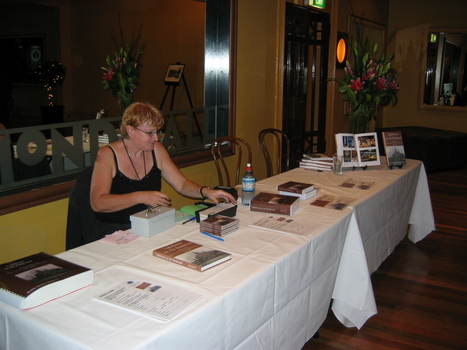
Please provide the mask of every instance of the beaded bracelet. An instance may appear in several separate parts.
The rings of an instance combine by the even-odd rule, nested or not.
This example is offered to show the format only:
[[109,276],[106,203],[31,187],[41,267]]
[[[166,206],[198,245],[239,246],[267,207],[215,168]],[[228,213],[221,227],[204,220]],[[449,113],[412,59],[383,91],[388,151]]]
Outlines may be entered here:
[[209,188],[207,189],[211,188],[207,186],[203,186],[199,189],[201,190],[199,191],[201,196],[203,199],[207,199],[209,197],[206,197],[203,193],[203,189],[205,188]]

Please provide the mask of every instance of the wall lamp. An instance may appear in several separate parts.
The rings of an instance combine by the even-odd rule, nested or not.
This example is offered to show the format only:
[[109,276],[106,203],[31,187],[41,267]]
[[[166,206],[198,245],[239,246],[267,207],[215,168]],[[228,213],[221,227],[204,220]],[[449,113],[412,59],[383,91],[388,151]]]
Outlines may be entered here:
[[337,38],[336,59],[336,68],[343,68],[346,66],[346,62],[348,53],[347,46],[348,33],[340,32],[338,32]]

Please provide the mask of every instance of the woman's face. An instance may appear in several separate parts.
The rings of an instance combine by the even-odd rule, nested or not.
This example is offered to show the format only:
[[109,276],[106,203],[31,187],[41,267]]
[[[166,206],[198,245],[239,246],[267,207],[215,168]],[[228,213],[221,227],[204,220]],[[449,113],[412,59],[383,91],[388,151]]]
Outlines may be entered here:
[[158,134],[159,130],[153,126],[149,126],[146,122],[136,127],[132,126],[127,126],[127,131],[131,141],[135,144],[138,149],[145,151],[153,150],[155,142],[159,142]]

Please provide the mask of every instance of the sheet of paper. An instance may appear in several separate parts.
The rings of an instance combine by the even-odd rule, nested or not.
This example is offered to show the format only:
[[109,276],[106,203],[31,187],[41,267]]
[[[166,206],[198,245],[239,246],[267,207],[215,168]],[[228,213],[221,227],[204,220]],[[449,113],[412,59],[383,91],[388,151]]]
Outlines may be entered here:
[[131,242],[139,238],[140,236],[131,233],[127,231],[125,231],[119,230],[111,234],[107,235],[101,239],[102,241],[114,244],[118,244],[118,245],[122,244],[126,244]]
[[330,195],[322,195],[315,200],[310,203],[310,205],[327,208],[330,209],[341,210],[348,206],[348,205],[354,201],[354,199],[350,198],[341,197],[337,197]]
[[250,225],[251,227],[269,230],[284,233],[290,233],[299,235],[306,236],[312,233],[321,226],[320,225],[307,222],[304,223],[289,217],[265,216],[254,223]]
[[119,284],[95,297],[96,299],[140,313],[153,317],[161,321],[166,322],[172,320],[198,303],[202,301],[202,296],[188,291],[181,288],[150,282],[132,281],[128,281]]

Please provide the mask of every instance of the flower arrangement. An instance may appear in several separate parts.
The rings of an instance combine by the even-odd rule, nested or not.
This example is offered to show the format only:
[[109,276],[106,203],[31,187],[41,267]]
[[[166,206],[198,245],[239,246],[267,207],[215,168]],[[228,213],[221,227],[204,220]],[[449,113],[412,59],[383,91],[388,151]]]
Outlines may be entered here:
[[53,101],[54,96],[53,89],[58,85],[62,84],[65,77],[66,71],[61,62],[58,62],[52,59],[45,62],[39,66],[34,72],[39,82],[44,85],[47,93],[48,101],[48,106],[54,106]]
[[378,49],[378,44],[375,44],[371,51],[368,39],[362,45],[355,41],[351,52],[351,61],[346,61],[345,74],[344,80],[334,79],[340,83],[339,92],[343,94],[343,99],[349,102],[351,107],[350,118],[350,132],[357,133],[369,131],[368,128],[372,118],[376,118],[377,107],[383,107],[390,104],[396,105],[398,101],[397,95],[399,88],[396,78],[396,72],[391,66],[391,62],[394,57],[394,54],[387,58],[383,53],[378,60],[376,56]]
[[138,81],[142,64],[141,59],[144,51],[144,44],[139,46],[139,41],[141,36],[139,32],[136,38],[125,45],[122,37],[120,49],[115,43],[116,51],[114,54],[114,59],[107,55],[106,60],[107,67],[101,67],[104,71],[102,79],[102,86],[104,90],[111,90],[113,95],[117,98],[121,115],[124,111],[132,102],[132,94],[139,84]]

